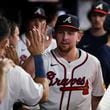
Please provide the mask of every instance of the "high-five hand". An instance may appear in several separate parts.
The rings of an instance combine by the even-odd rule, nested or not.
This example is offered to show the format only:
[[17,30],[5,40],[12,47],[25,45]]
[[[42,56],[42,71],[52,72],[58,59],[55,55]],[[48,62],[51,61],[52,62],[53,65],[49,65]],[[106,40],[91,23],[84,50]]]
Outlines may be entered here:
[[30,42],[30,46],[28,47],[30,52],[31,52],[32,55],[38,55],[43,53],[44,51],[44,42],[45,38],[43,34],[37,29],[35,27],[27,33],[27,36]]

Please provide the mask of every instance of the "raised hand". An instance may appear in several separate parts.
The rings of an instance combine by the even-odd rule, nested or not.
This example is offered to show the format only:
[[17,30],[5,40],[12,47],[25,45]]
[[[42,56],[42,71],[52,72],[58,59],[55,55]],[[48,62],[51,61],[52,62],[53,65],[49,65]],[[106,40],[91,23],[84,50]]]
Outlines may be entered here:
[[45,38],[43,34],[40,32],[42,31],[40,31],[34,27],[34,28],[27,33],[27,36],[30,42],[30,46],[28,46],[28,48],[32,55],[38,55],[43,53],[44,51],[44,42]]

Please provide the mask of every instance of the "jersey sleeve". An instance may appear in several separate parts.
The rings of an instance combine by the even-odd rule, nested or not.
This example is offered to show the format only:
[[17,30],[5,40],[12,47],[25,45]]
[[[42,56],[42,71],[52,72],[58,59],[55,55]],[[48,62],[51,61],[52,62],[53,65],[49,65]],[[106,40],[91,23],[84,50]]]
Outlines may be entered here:
[[103,79],[101,66],[99,61],[97,59],[96,67],[95,78],[93,84],[93,88],[92,95],[95,96],[103,96],[104,92],[104,83]]
[[18,97],[17,97],[19,101],[20,101],[26,105],[31,106],[35,106],[41,99],[43,95],[43,86],[40,84],[34,82],[34,81],[29,74],[25,72],[22,68],[17,66],[17,67],[14,68],[12,72],[13,72],[13,76],[15,77],[14,81],[16,80],[15,84],[13,85],[15,86],[17,90],[16,90],[18,94]]

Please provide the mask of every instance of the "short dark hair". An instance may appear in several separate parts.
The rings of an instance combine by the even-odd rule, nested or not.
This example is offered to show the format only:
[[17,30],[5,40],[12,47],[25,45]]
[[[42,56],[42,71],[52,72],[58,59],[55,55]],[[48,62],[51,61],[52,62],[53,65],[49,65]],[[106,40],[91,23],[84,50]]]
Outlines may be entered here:
[[0,17],[0,41],[4,39],[4,38],[9,36],[10,32],[9,24],[7,19],[5,17],[1,16]]

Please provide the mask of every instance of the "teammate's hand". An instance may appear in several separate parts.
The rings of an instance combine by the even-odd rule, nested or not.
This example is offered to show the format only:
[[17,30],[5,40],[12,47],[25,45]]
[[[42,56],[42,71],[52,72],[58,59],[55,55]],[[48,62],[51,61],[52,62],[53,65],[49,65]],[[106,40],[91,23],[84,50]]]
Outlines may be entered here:
[[27,33],[27,36],[30,42],[30,46],[28,48],[31,53],[33,56],[41,54],[44,52],[44,42],[45,38],[43,34],[37,29],[35,27]]

